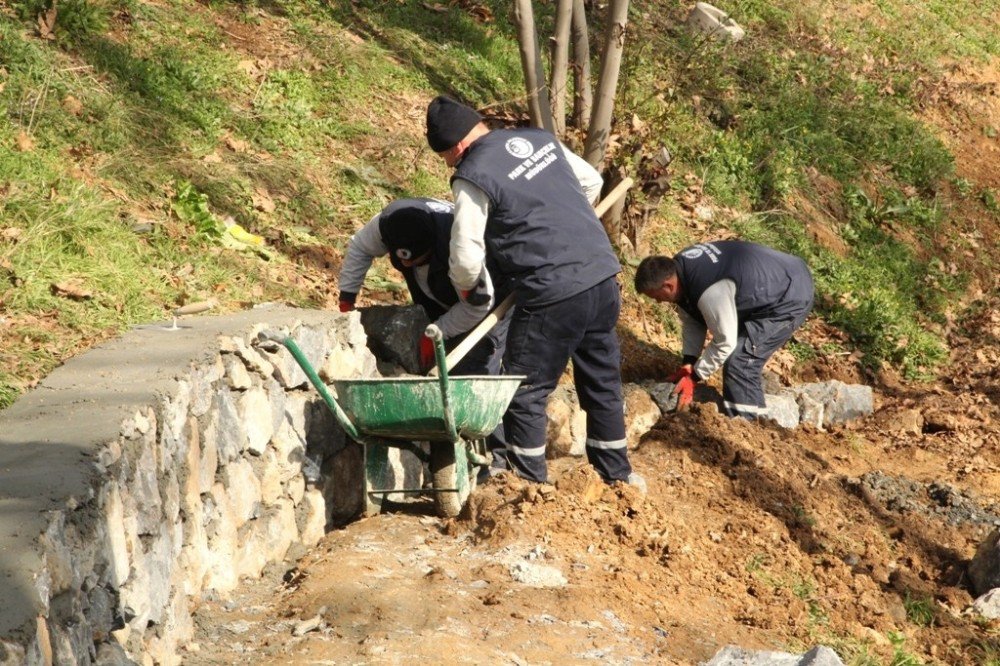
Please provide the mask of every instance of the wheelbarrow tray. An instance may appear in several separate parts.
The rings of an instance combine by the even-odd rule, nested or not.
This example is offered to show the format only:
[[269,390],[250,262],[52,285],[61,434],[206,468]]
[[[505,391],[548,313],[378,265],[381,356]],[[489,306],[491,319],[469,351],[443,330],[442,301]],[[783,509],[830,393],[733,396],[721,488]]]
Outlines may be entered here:
[[[390,378],[334,379],[328,384],[336,392],[336,401],[361,435],[408,440],[451,441],[444,417],[440,380],[432,377],[396,377]],[[484,438],[496,428],[524,376],[452,376],[448,379],[450,386],[450,403],[457,433],[466,440]]]

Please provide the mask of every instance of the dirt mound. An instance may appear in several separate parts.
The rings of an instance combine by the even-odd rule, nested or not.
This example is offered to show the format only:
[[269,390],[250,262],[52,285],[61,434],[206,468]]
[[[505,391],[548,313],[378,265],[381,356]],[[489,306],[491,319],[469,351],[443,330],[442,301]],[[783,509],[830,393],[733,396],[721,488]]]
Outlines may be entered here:
[[466,515],[448,527],[454,535],[468,529],[479,547],[494,549],[517,543],[544,543],[546,557],[568,565],[570,583],[599,587],[628,621],[686,633],[710,620],[714,631],[764,647],[778,644],[847,643],[845,651],[890,657],[900,647],[889,645],[886,635],[907,635],[908,648],[944,659],[945,663],[974,663],[974,625],[960,615],[971,599],[962,585],[964,567],[984,529],[993,524],[994,507],[951,485],[918,483],[872,471],[859,478],[852,472],[867,452],[860,444],[870,423],[827,433],[808,429],[793,431],[724,418],[711,406],[697,406],[690,412],[664,418],[632,455],[635,466],[649,481],[649,495],[643,498],[631,486],[605,486],[586,464],[575,463],[553,471],[554,486],[533,486],[511,476],[500,477],[475,493]]
[[644,500],[636,488],[623,484],[606,485],[588,464],[578,464],[563,471],[555,485],[540,485],[524,481],[511,474],[504,474],[493,479],[471,498],[464,519],[454,526],[471,530],[478,543],[487,543],[496,546],[516,541],[532,540],[557,541],[563,546],[589,548],[608,543],[638,551],[646,552],[650,539],[664,530],[664,517],[658,514],[653,504]]

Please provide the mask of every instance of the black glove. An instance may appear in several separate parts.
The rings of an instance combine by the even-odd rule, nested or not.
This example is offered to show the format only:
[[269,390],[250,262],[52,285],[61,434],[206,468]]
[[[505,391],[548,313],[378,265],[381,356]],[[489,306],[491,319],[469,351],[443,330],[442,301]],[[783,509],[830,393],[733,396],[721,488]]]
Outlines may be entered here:
[[462,290],[460,293],[461,298],[470,305],[475,306],[479,306],[487,304],[490,300],[491,296],[484,288],[486,287],[484,280],[480,280],[472,290]]

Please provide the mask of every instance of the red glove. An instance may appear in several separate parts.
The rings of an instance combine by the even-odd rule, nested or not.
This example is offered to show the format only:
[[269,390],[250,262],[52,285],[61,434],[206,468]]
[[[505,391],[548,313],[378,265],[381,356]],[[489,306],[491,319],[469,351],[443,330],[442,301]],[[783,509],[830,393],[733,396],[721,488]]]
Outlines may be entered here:
[[683,409],[690,405],[693,400],[693,393],[697,381],[694,376],[692,367],[689,365],[684,365],[677,371],[668,377],[667,381],[674,382],[676,385],[672,393],[678,395],[677,409]]
[[421,370],[425,372],[431,368],[435,363],[435,348],[434,341],[426,335],[420,338],[419,351],[419,359]]
[[339,303],[339,311],[342,313],[353,311],[355,307],[354,303],[349,301],[341,300]]

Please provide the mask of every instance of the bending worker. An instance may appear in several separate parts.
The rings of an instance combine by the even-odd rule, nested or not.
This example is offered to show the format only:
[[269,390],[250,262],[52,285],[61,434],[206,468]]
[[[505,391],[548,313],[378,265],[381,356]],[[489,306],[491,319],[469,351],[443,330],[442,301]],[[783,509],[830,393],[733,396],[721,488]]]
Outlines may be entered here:
[[[356,299],[374,259],[388,254],[392,265],[404,275],[412,299],[442,331],[448,349],[456,344],[488,314],[493,300],[493,288],[488,274],[484,274],[471,298],[460,299],[448,277],[449,244],[454,217],[454,206],[449,202],[426,198],[408,198],[393,201],[350,238],[339,278],[341,312],[353,311]],[[466,354],[452,371],[455,375],[482,374],[499,375],[507,320],[503,320]],[[434,364],[434,348],[431,339],[422,335],[419,350],[421,370],[426,371]]]
[[568,150],[551,133],[533,128],[489,130],[476,110],[441,95],[429,104],[426,117],[428,143],[455,171],[451,182],[457,209],[451,239],[449,278],[461,293],[476,286],[488,264],[495,279],[513,289],[516,297],[503,363],[505,374],[528,376],[517,391],[504,417],[509,465],[519,476],[535,482],[547,482],[546,448],[547,400],[571,358],[580,404],[587,414],[586,456],[605,482],[624,481],[644,488],[644,481],[633,472],[627,455],[620,367],[620,348],[615,328],[620,308],[620,289],[615,276],[622,270],[591,204],[599,196],[602,180],[595,169]]
[[[678,406],[682,408],[691,402],[695,385],[723,366],[723,408],[727,415],[755,419],[767,414],[762,383],[762,370],[767,361],[803,323],[812,308],[814,293],[812,277],[804,260],[752,242],[727,240],[696,244],[683,250],[674,257],[652,256],[641,261],[635,276],[636,291],[658,301],[676,303],[682,324],[682,367],[667,380],[677,382]],[[712,342],[704,346],[708,331],[712,334]]]

